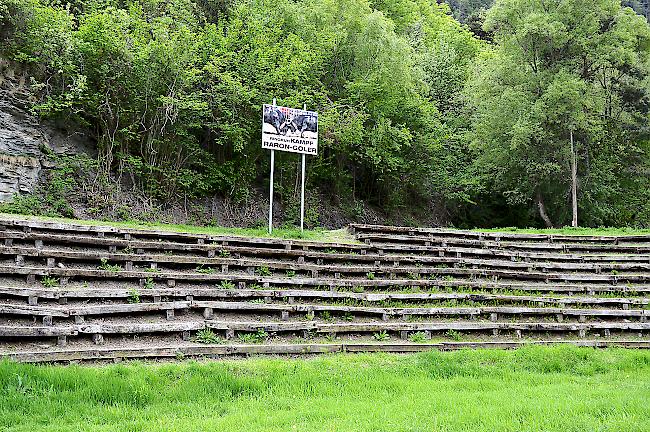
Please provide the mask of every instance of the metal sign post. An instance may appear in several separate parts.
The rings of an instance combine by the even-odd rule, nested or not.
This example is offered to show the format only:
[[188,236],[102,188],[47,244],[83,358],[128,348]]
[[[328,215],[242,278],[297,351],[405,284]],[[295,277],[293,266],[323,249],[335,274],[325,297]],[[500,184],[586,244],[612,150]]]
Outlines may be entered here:
[[[301,198],[300,222],[301,233],[304,232],[304,217],[305,195],[305,168],[306,158],[305,153],[302,153],[302,165]],[[307,109],[306,104],[303,104],[303,110],[306,111]]]
[[[270,183],[270,191],[269,208],[268,229],[269,235],[272,231],[273,206],[273,199],[274,177],[274,151],[275,150],[271,149],[271,160]],[[273,106],[276,107],[276,97],[273,100]]]
[[274,173],[274,150],[296,153],[301,153],[301,172],[302,176],[301,185],[300,224],[301,233],[304,229],[305,186],[306,170],[306,154],[317,155],[318,147],[318,112],[306,111],[306,103],[302,110],[285,107],[277,107],[275,97],[272,105],[264,104],[262,111],[262,148],[271,150],[270,190],[268,232],[272,233]]

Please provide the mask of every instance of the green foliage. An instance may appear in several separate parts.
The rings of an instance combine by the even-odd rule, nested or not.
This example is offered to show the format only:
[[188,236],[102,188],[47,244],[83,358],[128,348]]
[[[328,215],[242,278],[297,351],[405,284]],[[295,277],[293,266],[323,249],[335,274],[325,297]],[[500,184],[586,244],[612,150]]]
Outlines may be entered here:
[[96,162],[84,155],[68,156],[56,155],[44,148],[48,162],[54,166],[50,169],[45,170],[44,179],[37,187],[33,194],[23,195],[17,193],[9,203],[0,203],[0,212],[33,215],[43,215],[55,217],[72,217],[74,213],[72,206],[75,199],[74,191],[88,180],[88,176],[95,168]]
[[[157,198],[196,197],[218,192],[245,199],[254,180],[265,171],[259,160],[266,157],[259,145],[259,121],[261,105],[276,96],[280,105],[307,106],[320,112],[321,151],[310,163],[310,183],[326,186],[331,195],[348,195],[391,207],[406,204],[404,192],[426,194],[431,184],[431,168],[439,152],[440,113],[458,87],[478,46],[473,37],[447,14],[447,9],[426,1],[405,2],[397,8],[387,2],[370,5],[366,0],[276,2],[248,1],[225,3],[222,8],[203,2],[195,4],[184,0],[119,2],[96,3],[86,1],[64,8],[55,3],[36,0],[6,0],[10,19],[2,18],[8,45],[2,50],[11,59],[34,69],[33,91],[39,96],[34,109],[43,116],[67,119],[96,130],[99,155],[97,170],[107,176],[114,170],[133,179],[142,190]],[[277,159],[278,189],[287,208],[286,222],[296,224],[298,159],[293,155],[279,154]],[[307,206],[306,225],[315,226],[320,216],[316,205]],[[435,77],[426,70],[449,70]]]
[[129,295],[127,299],[128,303],[135,304],[139,303],[141,302],[140,295],[137,289],[133,288],[134,289],[129,290]]
[[566,196],[571,184],[570,169],[570,132],[575,136],[578,168],[580,220],[587,225],[647,224],[649,177],[641,174],[650,167],[647,126],[649,93],[647,85],[650,72],[650,28],[644,19],[625,8],[616,0],[552,0],[552,8],[540,1],[498,0],[486,16],[485,28],[494,33],[497,46],[482,55],[466,92],[474,110],[473,137],[479,156],[476,161],[477,170],[484,178],[490,190],[500,192],[509,205],[535,208],[543,219],[545,209],[552,223],[560,225],[571,218]]
[[216,272],[216,271],[214,268],[210,267],[206,267],[202,264],[195,268],[195,270],[197,273],[208,274],[212,274]]
[[259,266],[255,271],[255,273],[259,276],[271,276],[272,274],[271,270],[266,266]]
[[111,265],[106,258],[102,258],[100,261],[100,266],[99,264],[98,269],[111,272],[117,272],[122,270],[122,267],[119,265]]
[[267,340],[269,336],[267,332],[261,329],[253,333],[246,333],[239,336],[240,341],[246,343],[261,343]]
[[[42,117],[88,131],[97,146],[97,159],[49,155],[42,184],[33,195],[18,195],[0,211],[70,217],[84,206],[96,214],[126,221],[135,215],[129,204],[111,194],[124,186],[145,194],[145,201],[166,204],[220,194],[244,203],[268,176],[267,153],[259,146],[261,105],[277,97],[278,104],[319,110],[320,153],[309,160],[306,226],[326,221],[320,196],[327,195],[352,218],[363,219],[365,202],[379,207],[387,213],[442,214],[458,225],[540,225],[543,209],[555,226],[569,221],[568,189],[570,177],[568,130],[575,134],[581,224],[590,226],[611,225],[647,226],[650,222],[650,135],[648,131],[649,29],[647,22],[617,0],[499,0],[484,14],[490,0],[449,0],[453,12],[487,43],[453,18],[447,5],[427,0],[308,0],[190,2],[186,0],[83,1],[5,0],[0,3],[0,54],[23,69],[32,110]],[[299,224],[299,160],[297,155],[277,152],[276,185],[287,226]],[[625,1],[642,14],[648,5]]]
[[59,285],[59,279],[54,277],[47,276],[43,276],[40,281],[43,286],[47,288],[51,288],[56,287]]
[[428,338],[424,332],[415,332],[410,335],[409,338],[410,341],[416,343],[422,343],[427,342]]
[[207,329],[202,329],[198,331],[194,339],[196,342],[204,344],[219,344],[224,343],[224,340],[213,332],[211,329],[205,328]]
[[382,330],[382,331],[374,333],[372,337],[377,341],[386,341],[390,339],[390,336],[386,331]]
[[[222,289],[226,289],[230,290],[235,288],[235,284],[231,281],[230,281],[225,280],[221,282],[219,286]],[[256,289],[252,286],[249,288],[254,289]]]
[[328,322],[333,320],[333,318],[330,312],[328,311],[321,311],[319,315],[321,319]]
[[22,195],[24,194],[14,194],[14,195],[11,201],[0,204],[0,212],[12,214],[35,215],[42,213],[42,201],[38,196],[30,194]]

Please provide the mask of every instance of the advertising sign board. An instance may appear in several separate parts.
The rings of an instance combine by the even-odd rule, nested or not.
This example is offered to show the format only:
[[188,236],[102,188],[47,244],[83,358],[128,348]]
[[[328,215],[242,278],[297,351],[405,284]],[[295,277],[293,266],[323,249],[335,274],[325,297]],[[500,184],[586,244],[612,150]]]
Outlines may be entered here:
[[264,104],[263,109],[262,138],[262,148],[272,150],[299,153],[310,155],[317,155],[318,147],[318,115],[316,112]]

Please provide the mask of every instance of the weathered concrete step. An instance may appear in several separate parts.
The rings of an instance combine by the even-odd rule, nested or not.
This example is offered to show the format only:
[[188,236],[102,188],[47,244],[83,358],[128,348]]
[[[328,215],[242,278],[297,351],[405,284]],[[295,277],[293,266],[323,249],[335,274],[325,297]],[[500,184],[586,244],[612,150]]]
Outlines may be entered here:
[[283,247],[310,248],[322,249],[333,248],[345,249],[356,245],[352,242],[348,243],[332,242],[320,242],[304,240],[288,240],[275,238],[247,237],[232,235],[218,235],[182,232],[178,231],[158,230],[128,228],[99,225],[89,225],[49,221],[41,221],[22,219],[18,216],[12,217],[5,215],[0,215],[0,226],[5,230],[13,228],[28,233],[35,231],[46,233],[64,233],[68,235],[78,235],[89,234],[99,237],[109,237],[127,239],[174,241],[185,243],[203,244],[209,242],[229,242],[233,244],[250,245],[279,245]]
[[[472,293],[399,293],[384,292],[360,293],[344,291],[285,289],[247,289],[193,288],[143,288],[136,291],[141,298],[184,298],[231,299],[286,299],[311,301],[315,299],[336,301],[351,300],[370,302],[382,302],[392,300],[410,302],[460,301],[513,303],[566,306],[570,305],[595,306],[616,306],[624,309],[648,307],[650,299],[646,297],[637,298],[559,296],[543,296]],[[0,295],[30,299],[35,303],[38,299],[53,300],[80,300],[129,299],[133,294],[133,288],[112,288],[108,289],[88,288],[69,290],[57,288],[27,288],[7,286],[0,286]],[[133,307],[139,307],[136,303]]]
[[[186,265],[191,268],[178,273],[180,279],[187,279],[193,274],[213,277],[218,271],[223,275],[231,274],[231,267],[239,268],[241,272],[245,271],[250,275],[257,273],[264,267],[266,273],[280,272],[285,273],[289,271],[294,272],[299,276],[298,272],[310,274],[312,278],[318,278],[322,273],[326,273],[341,281],[361,276],[371,280],[407,278],[412,281],[425,279],[446,277],[457,278],[490,278],[494,280],[533,281],[546,283],[571,282],[579,283],[634,284],[650,282],[650,273],[601,274],[591,273],[569,273],[504,270],[498,269],[442,267],[421,267],[325,266],[268,262],[256,264],[249,261],[229,264],[222,264],[220,268],[211,270],[192,268],[197,266],[189,260]],[[70,277],[77,275],[88,275],[88,271],[96,271],[98,266],[83,262],[82,267],[74,268],[57,268],[53,266],[46,267],[53,274]],[[162,273],[156,264],[150,271],[122,271],[121,267],[115,270],[98,270],[105,272],[103,277],[107,277],[108,273],[124,276],[128,273],[139,273],[147,275],[141,277],[156,277]],[[22,259],[17,265],[0,265],[0,274],[25,274],[25,269],[38,268],[34,266],[27,267]],[[124,268],[128,268],[128,262],[124,262]],[[170,268],[163,273],[171,274]],[[239,280],[242,276],[235,274]],[[197,276],[193,276],[195,281]]]
[[397,317],[403,319],[413,316],[444,316],[469,317],[489,316],[491,320],[496,321],[504,316],[508,318],[522,316],[549,316],[560,321],[574,319],[584,320],[594,318],[620,318],[624,317],[635,318],[644,322],[650,317],[650,310],[630,309],[626,310],[616,309],[582,309],[560,308],[506,307],[501,306],[443,307],[381,307],[347,306],[320,304],[289,304],[222,301],[208,301],[194,300],[191,307],[204,309],[204,317],[212,318],[214,310],[229,312],[240,311],[263,313],[282,312],[282,319],[289,319],[290,314],[306,314],[314,317],[315,313],[327,312],[337,314],[346,313],[368,315],[378,315],[385,320]]
[[357,233],[356,238],[376,248],[382,249],[387,245],[422,245],[427,247],[434,246],[458,246],[531,251],[559,251],[567,253],[574,252],[598,253],[609,252],[641,253],[646,254],[650,252],[650,243],[609,244],[587,243],[548,243],[504,241],[479,240],[456,238],[451,238],[443,236],[434,236],[398,235],[378,233]]
[[650,234],[617,236],[605,235],[580,235],[529,233],[495,232],[485,232],[439,228],[426,228],[408,227],[362,224],[350,224],[350,229],[355,233],[379,232],[380,233],[395,233],[413,235],[441,235],[453,237],[476,239],[491,239],[497,241],[505,240],[526,241],[549,242],[579,241],[580,242],[601,242],[613,244],[618,244],[626,242],[650,242]]
[[271,332],[283,332],[312,331],[318,333],[344,333],[407,332],[429,331],[442,332],[451,330],[469,332],[501,331],[560,332],[579,332],[583,337],[585,332],[590,330],[643,331],[650,330],[650,323],[603,322],[581,323],[525,322],[483,322],[461,321],[435,322],[360,322],[338,323],[325,323],[309,321],[275,322],[231,321],[205,320],[206,328],[222,331],[254,332],[260,330]]
[[225,331],[226,338],[233,338],[236,332],[256,332],[261,330],[274,333],[310,332],[327,334],[348,333],[362,334],[382,332],[399,333],[401,338],[405,339],[414,332],[425,332],[430,338],[431,332],[444,332],[455,331],[484,333],[490,331],[496,336],[501,332],[514,332],[517,338],[522,337],[522,331],[531,332],[577,332],[580,337],[585,337],[587,331],[602,331],[608,337],[612,331],[641,333],[650,330],[650,323],[612,322],[566,323],[536,322],[486,322],[464,321],[429,322],[365,322],[327,323],[311,321],[289,321],[275,322],[243,321],[222,321],[209,319],[202,321],[143,323],[101,323],[52,326],[0,325],[0,340],[11,338],[45,338],[58,337],[58,345],[66,345],[67,337],[85,334],[91,335],[95,344],[103,344],[105,335],[172,333],[182,333],[184,340],[190,340],[191,332],[207,328],[219,331]]
[[140,241],[131,239],[96,237],[79,235],[10,231],[0,231],[0,239],[4,239],[5,246],[10,247],[17,241],[30,242],[38,249],[48,246],[103,248],[113,252],[120,250],[131,250],[141,254],[152,251],[179,254],[197,254],[210,257],[222,254],[255,257],[277,257],[302,261],[306,260],[346,261],[366,263],[378,261],[390,264],[397,262],[433,262],[437,258],[445,257],[466,258],[474,257],[479,259],[496,260],[500,259],[514,262],[529,261],[576,263],[642,263],[646,264],[650,262],[650,254],[568,254],[563,251],[555,253],[514,251],[498,248],[487,249],[483,248],[461,247],[448,246],[444,247],[421,247],[405,245],[382,247],[352,245],[342,250],[327,248],[323,252],[313,248],[301,249],[294,249],[285,244],[275,245],[233,246],[227,242],[204,244],[193,244],[164,241]]
[[55,349],[39,351],[22,350],[18,351],[0,351],[0,357],[6,357],[15,361],[32,363],[45,362],[81,362],[114,361],[133,359],[178,359],[200,357],[215,357],[257,354],[268,355],[304,355],[347,352],[386,352],[405,353],[438,350],[446,351],[464,349],[513,349],[533,345],[571,345],[597,348],[620,347],[635,349],[650,349],[650,341],[628,341],[624,340],[614,341],[592,340],[568,341],[503,341],[469,342],[443,342],[415,343],[397,342],[369,343],[330,343],[326,344],[308,343],[278,344],[228,344],[220,345],[176,344],[156,346],[116,347],[100,347],[68,349]]
[[294,288],[313,287],[328,288],[333,291],[346,288],[355,289],[385,289],[389,288],[402,289],[406,287],[425,287],[437,289],[471,289],[482,290],[563,293],[571,295],[579,293],[590,295],[613,293],[629,293],[633,295],[642,295],[650,292],[650,285],[627,285],[611,283],[607,284],[550,282],[548,283],[522,282],[493,282],[477,279],[373,279],[344,279],[254,276],[246,274],[213,274],[173,272],[118,271],[80,269],[68,269],[41,267],[20,267],[0,265],[0,273],[14,277],[27,276],[27,283],[35,283],[37,277],[54,277],[61,286],[66,286],[72,278],[79,280],[130,281],[137,280],[141,287],[148,281],[165,283],[172,288],[178,282],[200,284],[231,283],[244,288],[249,284],[255,284],[263,288],[270,288],[272,285],[279,288]]
[[479,240],[430,235],[411,235],[389,234],[371,232],[369,233],[357,233],[356,238],[370,246],[381,248],[387,245],[407,245],[440,246],[444,247],[451,246],[477,247],[495,249],[505,249],[533,251],[580,252],[617,252],[648,253],[650,249],[650,243],[638,243],[616,244],[572,242],[555,243],[535,242],[505,241]]
[[79,324],[83,322],[86,316],[109,316],[119,314],[128,314],[165,311],[167,319],[173,319],[175,311],[189,309],[191,305],[191,301],[171,301],[167,302],[155,301],[154,302],[101,304],[80,306],[70,306],[64,305],[56,307],[46,307],[33,305],[15,304],[8,303],[0,304],[0,317],[9,316],[22,316],[43,317],[43,325],[49,326],[53,325],[53,318],[66,318],[75,317],[75,322]]
[[8,304],[0,304],[0,315],[21,315],[50,317],[47,325],[52,325],[52,317],[73,317],[77,320],[86,316],[109,316],[119,314],[127,314],[166,311],[168,319],[173,319],[175,310],[196,309],[202,310],[205,318],[212,318],[215,310],[229,312],[281,313],[282,319],[288,319],[291,314],[303,314],[312,315],[324,312],[336,314],[347,313],[358,315],[377,315],[386,320],[396,317],[403,319],[413,316],[446,316],[469,317],[490,316],[490,320],[497,321],[498,317],[539,316],[550,316],[560,321],[574,319],[584,320],[595,318],[636,318],[644,322],[650,317],[650,310],[634,309],[594,309],[560,308],[508,307],[501,306],[443,307],[377,307],[303,303],[297,304],[202,300],[187,301],[154,302],[73,306],[48,307]]
[[[262,259],[258,256],[241,258],[217,257],[202,257],[172,254],[147,254],[119,253],[84,251],[73,251],[53,248],[19,247],[0,247],[0,256],[8,256],[15,260],[17,265],[23,265],[26,257],[46,260],[52,267],[58,262],[75,262],[96,264],[103,260],[132,266],[138,263],[195,266],[199,265],[214,266],[228,266],[245,269],[265,266],[274,269],[329,273],[347,273],[352,272],[364,274],[370,272],[397,274],[434,271],[451,266],[463,268],[468,266],[474,269],[482,269],[515,270],[519,272],[531,273],[535,271],[546,273],[550,271],[560,272],[602,273],[607,272],[650,272],[650,256],[643,262],[622,263],[610,262],[588,263],[553,262],[524,262],[495,259],[480,259],[457,257],[413,256],[383,256],[338,254],[332,263],[324,265],[324,258],[317,258],[315,263],[305,262],[304,258],[297,263],[292,259],[287,259],[286,252],[281,250],[273,259]],[[328,254],[317,254],[322,257]]]

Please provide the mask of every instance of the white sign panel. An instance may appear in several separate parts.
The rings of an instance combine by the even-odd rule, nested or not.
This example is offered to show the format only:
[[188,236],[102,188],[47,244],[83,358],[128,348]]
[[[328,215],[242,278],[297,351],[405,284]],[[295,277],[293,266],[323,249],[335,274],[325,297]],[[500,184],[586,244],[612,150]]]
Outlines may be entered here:
[[264,104],[263,109],[262,140],[262,148],[267,149],[306,154],[313,155],[317,155],[318,143],[318,114],[315,112]]

